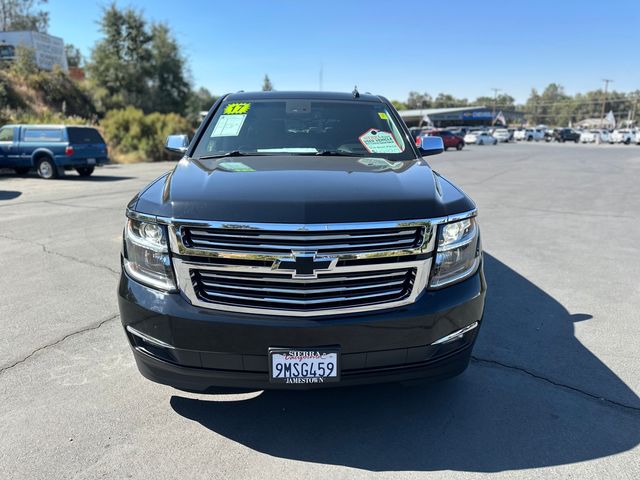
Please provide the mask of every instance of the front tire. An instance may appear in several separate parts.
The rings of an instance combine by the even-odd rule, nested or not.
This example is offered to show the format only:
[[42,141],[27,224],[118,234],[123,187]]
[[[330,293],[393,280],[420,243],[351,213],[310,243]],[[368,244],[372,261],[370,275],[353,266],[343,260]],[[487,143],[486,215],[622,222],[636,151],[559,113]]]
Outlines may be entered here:
[[37,163],[37,172],[39,177],[45,179],[53,179],[58,177],[58,171],[56,166],[52,159],[48,158],[41,158]]
[[80,177],[87,177],[91,176],[94,171],[95,167],[91,166],[89,167],[77,167],[76,170]]
[[480,145],[484,145],[484,144],[483,140],[481,140],[477,143]]
[[456,151],[457,149],[459,151],[463,149],[464,145],[464,143],[463,142],[459,142],[456,146]]
[[625,145],[629,145],[630,143],[630,138],[626,138],[628,139],[625,139],[624,143]]

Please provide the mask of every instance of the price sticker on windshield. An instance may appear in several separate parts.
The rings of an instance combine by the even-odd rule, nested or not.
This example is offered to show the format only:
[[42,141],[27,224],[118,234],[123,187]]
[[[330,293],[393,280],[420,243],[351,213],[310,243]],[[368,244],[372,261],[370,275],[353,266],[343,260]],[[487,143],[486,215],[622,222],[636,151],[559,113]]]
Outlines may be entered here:
[[229,103],[224,109],[223,113],[226,115],[235,115],[246,114],[249,110],[251,106],[251,103]]
[[391,132],[382,131],[374,129],[370,129],[358,138],[360,142],[369,153],[400,153],[404,150],[399,146]]

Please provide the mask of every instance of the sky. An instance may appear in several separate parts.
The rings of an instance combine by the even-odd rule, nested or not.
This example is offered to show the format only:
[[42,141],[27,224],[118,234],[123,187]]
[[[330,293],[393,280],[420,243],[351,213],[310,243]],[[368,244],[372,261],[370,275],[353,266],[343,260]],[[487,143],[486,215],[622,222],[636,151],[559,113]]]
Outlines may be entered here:
[[[116,1],[119,7],[131,6],[142,11],[149,20],[167,23],[184,49],[195,87],[205,86],[215,95],[242,90],[259,90],[266,73],[277,90],[351,91],[356,84],[359,90],[383,95],[390,99],[405,100],[409,91],[427,92],[435,97],[440,91],[472,100],[479,96],[493,96],[492,88],[498,88],[524,103],[532,88],[542,90],[550,82],[560,83],[569,94],[600,89],[604,78],[613,79],[610,89],[624,91],[640,90],[640,11],[636,1],[597,2],[592,0],[560,1],[479,1],[325,0],[318,1],[290,0],[183,1],[169,0]],[[108,1],[49,0],[50,24],[49,33],[77,46],[86,57],[101,36],[98,21]]]

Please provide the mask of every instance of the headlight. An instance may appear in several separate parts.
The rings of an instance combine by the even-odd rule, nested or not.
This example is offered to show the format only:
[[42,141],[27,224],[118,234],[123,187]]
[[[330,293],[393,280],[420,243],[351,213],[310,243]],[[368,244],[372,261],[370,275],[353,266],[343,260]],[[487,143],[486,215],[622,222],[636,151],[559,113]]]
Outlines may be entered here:
[[480,262],[481,250],[478,225],[475,217],[441,225],[438,230],[437,247],[433,270],[429,285],[432,288],[438,288],[464,279],[475,273]]
[[164,290],[174,290],[176,286],[168,247],[166,227],[158,224],[136,220],[128,218],[124,232],[124,248],[123,252],[125,272],[134,279],[148,286]]

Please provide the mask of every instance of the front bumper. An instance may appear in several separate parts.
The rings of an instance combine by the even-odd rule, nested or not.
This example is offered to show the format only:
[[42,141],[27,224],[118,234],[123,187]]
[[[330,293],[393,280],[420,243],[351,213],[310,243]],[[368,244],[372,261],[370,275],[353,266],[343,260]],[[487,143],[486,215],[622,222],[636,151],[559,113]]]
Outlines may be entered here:
[[[410,380],[420,378],[441,379],[459,374],[466,368],[482,320],[486,286],[481,264],[478,273],[461,283],[439,290],[422,292],[415,303],[399,308],[362,313],[302,318],[242,314],[193,307],[180,293],[163,293],[141,285],[123,273],[119,285],[119,304],[122,321],[140,372],[150,380],[188,391],[206,392],[218,387],[262,389],[275,388],[315,388]],[[273,384],[269,382],[268,351],[270,347],[312,348],[323,346],[339,347],[341,354],[341,379],[339,383],[312,384]],[[479,326],[453,341],[436,346],[434,342],[475,322],[480,322]]]

